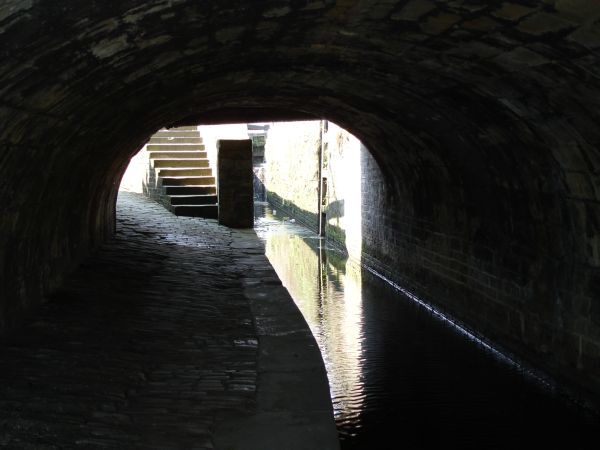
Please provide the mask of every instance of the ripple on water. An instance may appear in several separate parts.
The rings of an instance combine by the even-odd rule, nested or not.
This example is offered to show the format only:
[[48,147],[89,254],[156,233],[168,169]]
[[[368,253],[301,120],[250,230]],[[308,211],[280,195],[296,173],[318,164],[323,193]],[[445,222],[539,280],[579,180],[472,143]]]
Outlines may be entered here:
[[548,446],[576,449],[596,448],[599,435],[598,418],[584,416],[566,405],[526,371],[464,331],[460,331],[434,312],[418,304],[367,270],[357,270],[338,248],[324,242],[311,231],[272,215],[269,208],[258,208],[255,230],[265,244],[267,256],[302,312],[318,342],[328,374],[335,417],[343,449],[435,448],[512,449]]

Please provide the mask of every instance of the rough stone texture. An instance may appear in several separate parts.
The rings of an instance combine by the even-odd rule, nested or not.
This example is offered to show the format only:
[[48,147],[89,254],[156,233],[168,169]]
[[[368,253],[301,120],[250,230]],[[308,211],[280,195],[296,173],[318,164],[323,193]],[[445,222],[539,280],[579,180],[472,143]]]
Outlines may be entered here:
[[[362,190],[372,191],[372,187],[362,183],[361,170],[361,160],[363,149],[360,141],[347,131],[334,124],[329,122],[323,127],[320,121],[277,122],[271,126],[266,141],[266,187],[268,191],[268,201],[279,211],[278,216],[290,215],[315,231],[319,230],[318,213],[318,200],[319,180],[318,175],[319,153],[322,146],[322,176],[326,179],[322,209],[325,214],[325,233],[328,239],[336,241],[345,247],[352,258],[360,259],[362,250]],[[380,179],[373,179],[373,183],[378,183]]]
[[473,327],[600,393],[600,146],[600,65],[598,60],[600,4],[594,2],[560,0],[462,1],[319,0],[256,2],[241,1],[127,0],[115,2],[30,1],[1,3],[0,10],[0,166],[0,328],[12,328],[39,303],[88,252],[113,233],[116,187],[129,158],[161,126],[190,124],[200,118],[248,118],[252,120],[295,115],[328,118],[354,133],[370,150],[381,171],[383,187],[365,225],[382,235],[370,249],[430,298],[445,305]]
[[[0,449],[210,449],[289,448],[308,450],[316,448],[338,449],[325,368],[309,328],[264,255],[264,246],[252,231],[235,231],[202,219],[176,217],[141,194],[119,194],[120,211],[116,238],[101,247],[66,283],[25,327],[0,342],[0,357],[3,369],[0,373]],[[266,413],[278,424],[277,432],[257,436],[248,430],[239,430],[224,437],[217,430],[230,428],[233,424],[263,422]],[[293,380],[282,376],[276,365],[280,361],[299,376]],[[312,403],[299,406],[293,396],[312,391]],[[293,448],[280,444],[282,438],[294,435]],[[277,328],[263,326],[277,318]]]
[[253,198],[252,144],[251,140],[219,140],[217,144],[218,186],[218,196],[219,208],[218,219],[220,224],[235,228],[252,228],[254,219]]
[[[358,261],[362,258],[363,236],[363,192],[370,191],[376,188],[367,184],[372,180],[367,180],[363,186],[362,167],[361,161],[363,152],[368,152],[356,137],[334,124],[329,123],[327,131],[324,135],[325,149],[323,174],[327,179],[326,201],[323,209],[326,215],[326,236],[344,245],[350,257]],[[379,179],[372,179],[373,183],[379,183]]]
[[267,135],[265,149],[265,155],[266,165],[265,170],[267,195],[268,201],[280,210],[291,214],[303,223],[314,230],[318,230],[319,225],[318,210],[318,155],[321,144],[319,121],[298,121],[294,122],[274,123]]

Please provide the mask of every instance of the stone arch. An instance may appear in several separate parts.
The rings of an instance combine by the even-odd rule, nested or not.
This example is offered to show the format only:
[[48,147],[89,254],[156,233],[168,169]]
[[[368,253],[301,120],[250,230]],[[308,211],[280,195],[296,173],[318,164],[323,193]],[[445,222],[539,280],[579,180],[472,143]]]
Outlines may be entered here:
[[600,8],[587,2],[568,1],[492,2],[368,1],[346,2],[333,0],[200,2],[187,0],[134,0],[76,5],[69,1],[7,1],[0,9],[0,191],[3,201],[0,222],[0,328],[12,328],[84,255],[112,233],[116,184],[127,159],[159,127],[221,112],[224,120],[240,109],[324,116],[349,129],[366,143],[391,182],[373,220],[385,239],[372,245],[371,252],[380,254],[380,263],[401,272],[405,281],[496,341],[578,379],[598,393],[599,317],[600,218],[598,176],[600,157],[598,56]]

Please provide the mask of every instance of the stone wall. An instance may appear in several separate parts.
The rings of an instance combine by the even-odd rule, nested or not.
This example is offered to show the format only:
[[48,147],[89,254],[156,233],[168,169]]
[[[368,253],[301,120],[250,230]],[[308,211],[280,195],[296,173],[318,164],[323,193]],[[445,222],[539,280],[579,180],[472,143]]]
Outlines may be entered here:
[[[436,224],[461,220],[452,209],[450,185],[444,193],[435,176],[436,170],[429,169],[423,182],[413,187],[408,198],[385,175],[369,150],[353,134],[330,122],[324,135],[323,176],[327,178],[326,202],[323,207],[327,217],[326,236],[344,246],[353,259],[375,270],[459,322],[481,337],[560,377],[566,374],[547,364],[544,355],[557,352],[550,342],[560,347],[560,354],[573,368],[595,363],[583,356],[587,338],[579,333],[577,326],[588,320],[587,315],[569,314],[561,304],[562,298],[571,294],[562,293],[553,286],[531,286],[527,273],[538,270],[548,261],[530,259],[516,241],[507,249],[500,237],[492,235],[502,230],[482,230],[483,224],[456,223],[472,235],[467,239],[457,231],[450,233],[442,231]],[[316,230],[316,194],[320,121],[273,124],[267,144],[269,200]],[[551,290],[557,302],[542,309],[533,299]],[[499,193],[489,194],[490,208],[498,207],[503,198]],[[419,214],[434,214],[434,220],[424,220]],[[523,341],[532,347],[529,351],[521,347]],[[438,202],[445,196],[448,204],[441,206]],[[554,331],[559,323],[563,330],[558,334]],[[567,324],[574,326],[573,332],[566,331]],[[306,220],[306,210],[311,210],[312,215]]]
[[54,1],[4,1],[0,12],[0,330],[16,327],[84,256],[113,234],[117,187],[130,157],[161,127],[199,123],[260,122],[293,117],[329,119],[355,134],[369,149],[383,176],[369,203],[363,198],[362,216],[372,221],[372,236],[364,236],[365,248],[406,277],[406,283],[442,303],[473,327],[600,395],[600,56],[600,3],[592,1],[556,0],[469,1],[385,0],[254,1],[128,0],[117,2]]
[[[362,190],[371,188],[362,181],[361,164],[361,155],[370,153],[355,136],[337,125],[326,121],[274,122],[267,135],[265,176],[269,202],[298,219],[314,230],[318,231],[318,201],[319,183],[318,176],[319,154],[322,143],[322,175],[326,180],[323,196],[322,210],[325,214],[325,233],[327,238],[337,242],[344,247],[351,256],[360,260],[362,241],[361,233],[362,217]],[[320,132],[324,123],[324,131]]]
[[[361,157],[364,153],[367,158],[370,153],[354,135],[329,121],[323,137],[324,141],[323,166],[323,176],[327,179],[324,210],[326,215],[326,225],[325,232],[327,237],[343,245],[351,257],[360,261],[362,252],[362,245],[363,207],[362,200],[363,192],[370,192],[372,188],[370,180],[363,180]],[[379,179],[373,178],[373,183],[377,183]]]
[[281,210],[287,211],[312,229],[318,229],[318,154],[320,146],[320,131],[318,122],[309,121],[307,122],[285,122],[273,124],[268,133],[265,148],[265,183],[268,201]]

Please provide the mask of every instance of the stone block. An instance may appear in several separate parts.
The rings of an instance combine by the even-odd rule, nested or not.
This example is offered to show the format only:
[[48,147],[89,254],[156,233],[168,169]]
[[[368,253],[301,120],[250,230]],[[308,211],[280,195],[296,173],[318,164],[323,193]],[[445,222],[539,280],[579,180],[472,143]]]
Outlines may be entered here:
[[577,19],[588,19],[595,16],[597,19],[598,9],[598,3],[594,1],[584,0],[557,0],[555,3],[555,7],[558,12],[570,18]]
[[532,67],[548,63],[548,59],[537,53],[532,51],[525,47],[518,47],[513,50],[502,54],[495,58],[493,61],[507,70],[512,71],[520,70],[528,67]]
[[422,17],[435,9],[436,7],[434,3],[430,1],[426,0],[412,0],[405,5],[401,10],[391,16],[392,20],[405,21],[418,21]]
[[441,34],[449,29],[461,20],[460,16],[452,14],[441,14],[430,18],[424,23],[421,26],[422,31],[428,34],[435,35]]
[[500,9],[499,9],[491,13],[493,16],[501,19],[515,22],[528,15],[535,11],[535,8],[531,8],[526,6],[521,5],[512,3],[503,3]]
[[556,15],[545,13],[539,13],[529,17],[519,24],[518,29],[523,32],[536,36],[541,36],[547,34],[560,32],[575,27],[574,23]]
[[248,140],[219,140],[217,144],[218,150],[218,183],[219,223],[234,228],[253,228],[253,182],[252,159],[252,141]]
[[579,28],[569,35],[567,38],[569,41],[574,42],[585,47],[589,49],[595,49],[600,48],[600,26],[597,26],[593,28]]
[[482,17],[472,20],[466,21],[462,23],[463,28],[473,31],[484,32],[489,32],[495,30],[500,24],[494,20],[487,17]]

